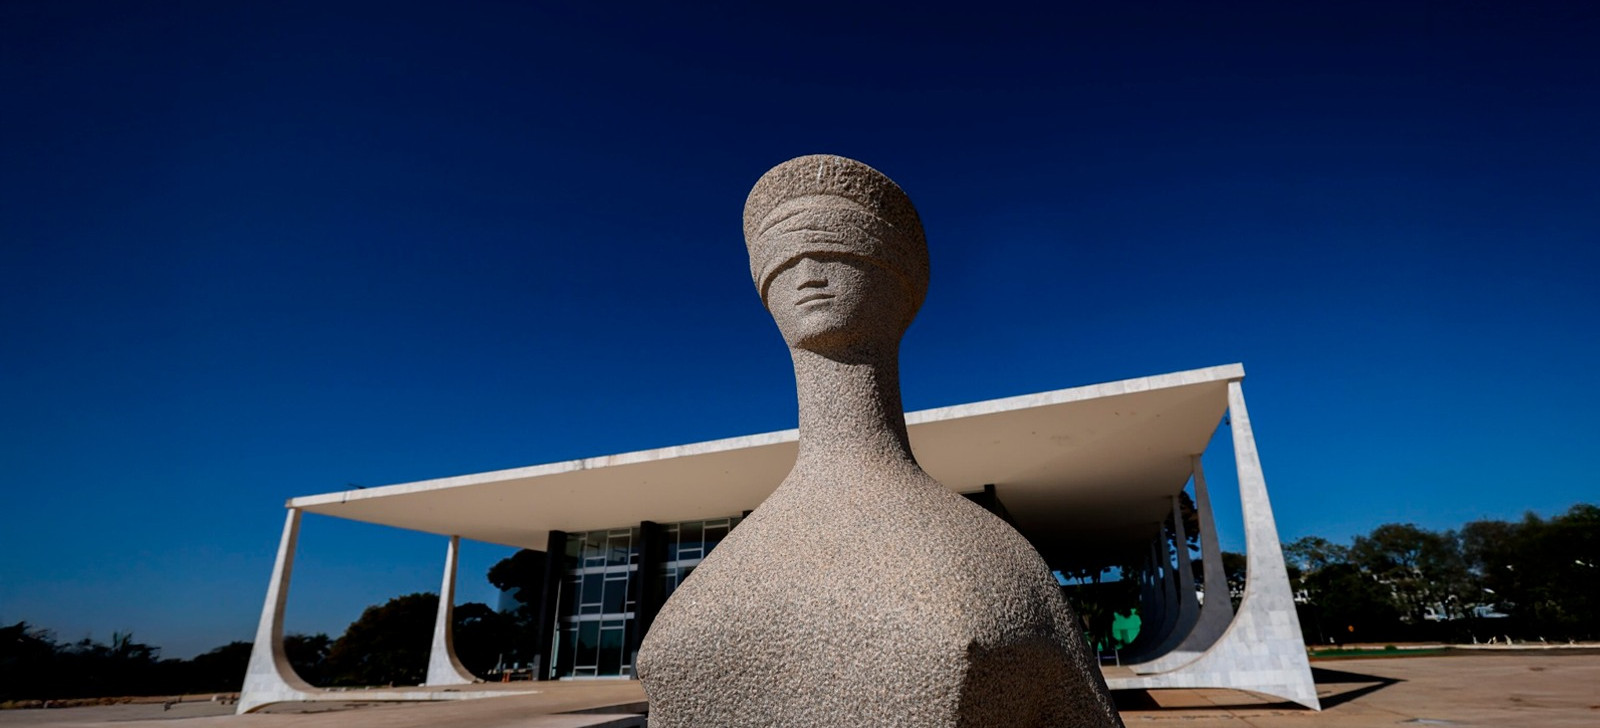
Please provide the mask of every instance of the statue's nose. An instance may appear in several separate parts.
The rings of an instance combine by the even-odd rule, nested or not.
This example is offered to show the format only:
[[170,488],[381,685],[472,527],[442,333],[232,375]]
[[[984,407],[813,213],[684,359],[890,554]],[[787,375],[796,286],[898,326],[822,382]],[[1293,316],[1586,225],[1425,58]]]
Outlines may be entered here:
[[826,287],[828,283],[824,267],[821,262],[807,255],[799,261],[796,267],[799,274],[797,278],[797,289]]

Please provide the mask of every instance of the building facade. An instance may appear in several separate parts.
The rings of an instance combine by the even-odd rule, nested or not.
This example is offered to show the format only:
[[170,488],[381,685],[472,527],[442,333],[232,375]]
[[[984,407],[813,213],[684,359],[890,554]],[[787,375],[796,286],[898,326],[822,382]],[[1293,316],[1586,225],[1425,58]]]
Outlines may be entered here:
[[[1141,634],[1106,675],[1111,688],[1213,687],[1243,689],[1318,708],[1242,387],[1243,367],[1235,364],[907,413],[908,432],[918,461],[938,481],[1008,521],[1034,545],[1052,569],[1072,573],[1141,558]],[[282,622],[301,513],[310,512],[447,536],[446,564],[428,677],[424,686],[362,692],[363,700],[451,699],[506,693],[465,687],[475,681],[454,656],[451,631],[456,557],[460,537],[542,551],[547,559],[537,601],[537,679],[626,679],[633,675],[633,657],[661,605],[728,533],[780,483],[794,462],[797,432],[791,430],[610,456],[291,499],[241,701],[240,713],[282,700],[351,699],[305,684],[289,666],[282,647]],[[1228,598],[1212,504],[1201,461],[1220,425],[1230,432],[1250,575],[1237,613]],[[1196,590],[1189,548],[1166,548],[1191,541],[1178,498],[1192,492],[1198,523],[1204,594]]]

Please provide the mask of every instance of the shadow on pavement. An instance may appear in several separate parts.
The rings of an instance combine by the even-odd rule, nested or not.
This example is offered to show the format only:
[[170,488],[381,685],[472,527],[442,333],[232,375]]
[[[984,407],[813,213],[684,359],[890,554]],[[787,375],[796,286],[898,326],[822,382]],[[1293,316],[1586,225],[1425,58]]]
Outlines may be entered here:
[[1352,689],[1341,690],[1329,695],[1319,695],[1319,701],[1325,710],[1373,693],[1403,681],[1399,679],[1317,667],[1312,666],[1313,681],[1319,686],[1332,685],[1340,686],[1359,685],[1365,686]]
[[[1195,710],[1239,708],[1305,710],[1293,702],[1263,701],[1263,697],[1244,691],[1208,691],[1209,697],[1194,703],[1189,697],[1163,702],[1156,697],[1156,691],[1140,689],[1111,690],[1111,695],[1118,712]],[[1312,667],[1313,680],[1319,688],[1319,701],[1323,709],[1330,709],[1404,681],[1399,679],[1316,667]]]

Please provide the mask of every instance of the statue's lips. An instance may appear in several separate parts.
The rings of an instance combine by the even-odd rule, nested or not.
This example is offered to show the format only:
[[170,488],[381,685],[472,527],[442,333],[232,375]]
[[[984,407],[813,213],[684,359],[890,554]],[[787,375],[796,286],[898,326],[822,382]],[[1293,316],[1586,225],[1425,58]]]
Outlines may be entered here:
[[798,300],[795,304],[797,306],[803,306],[810,303],[831,299],[836,297],[832,294],[818,292],[806,295]]

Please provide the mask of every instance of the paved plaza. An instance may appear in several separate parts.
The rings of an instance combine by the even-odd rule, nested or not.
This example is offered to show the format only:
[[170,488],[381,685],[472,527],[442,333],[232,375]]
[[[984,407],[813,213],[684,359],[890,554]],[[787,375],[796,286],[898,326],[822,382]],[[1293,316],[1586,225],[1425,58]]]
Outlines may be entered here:
[[[1127,726],[1202,728],[1364,728],[1372,726],[1492,726],[1498,728],[1592,728],[1600,723],[1600,650],[1549,650],[1370,659],[1322,660],[1313,663],[1319,698],[1326,709],[1319,713],[1229,690],[1124,691],[1117,696]],[[641,725],[639,717],[625,713],[573,713],[612,706],[635,710],[644,697],[637,681],[595,681],[542,683],[537,694],[468,701],[419,704],[284,704],[256,714],[234,716],[229,706],[206,702],[184,702],[165,708],[161,703],[48,710],[0,710],[0,726],[47,726],[51,728],[397,728],[447,725],[465,728],[614,728]]]

